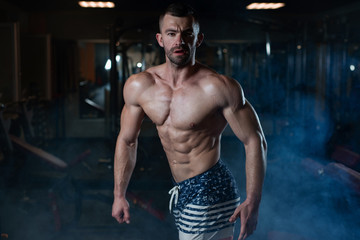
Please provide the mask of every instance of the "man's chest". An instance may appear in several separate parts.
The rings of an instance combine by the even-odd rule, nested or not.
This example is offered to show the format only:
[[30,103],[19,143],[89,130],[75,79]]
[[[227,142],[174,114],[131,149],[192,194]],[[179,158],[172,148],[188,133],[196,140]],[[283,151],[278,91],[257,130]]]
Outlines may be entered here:
[[200,124],[212,115],[219,107],[216,100],[216,97],[208,93],[198,86],[193,86],[191,87],[187,87],[175,90],[167,87],[155,87],[145,92],[141,97],[140,103],[147,116],[157,125],[164,125],[165,123],[180,129],[186,129],[193,128]]

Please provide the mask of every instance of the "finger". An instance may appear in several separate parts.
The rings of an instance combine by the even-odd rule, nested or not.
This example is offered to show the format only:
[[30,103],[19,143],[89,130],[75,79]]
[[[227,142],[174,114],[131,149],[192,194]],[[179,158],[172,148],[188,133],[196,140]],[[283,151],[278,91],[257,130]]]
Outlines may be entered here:
[[245,239],[245,235],[248,235],[246,234],[247,230],[246,228],[247,222],[246,224],[245,216],[241,216],[243,217],[240,217],[241,223],[240,233],[239,240],[241,240]]
[[118,223],[119,221],[119,224],[121,220],[120,219],[119,213],[118,215],[113,209],[112,213],[112,217],[116,219]]
[[123,220],[124,221],[128,224],[130,223],[130,216],[129,209],[125,209],[124,211]]
[[230,222],[234,223],[239,216],[239,211],[237,208],[234,213],[229,219]]
[[124,222],[123,215],[123,213],[121,212],[113,212],[112,215],[117,221],[117,222],[121,223],[120,224]]
[[242,225],[241,223],[240,235],[239,236],[239,240],[241,240],[245,239],[245,235],[247,235],[246,232],[246,228],[243,223]]
[[238,240],[243,240],[247,238],[248,236],[248,234],[244,234],[242,235],[241,233]]
[[257,221],[255,220],[251,220],[248,224],[247,231],[246,231],[249,237],[256,229],[257,225]]
[[123,223],[124,221],[124,215],[121,211],[117,216],[117,219],[119,223]]
[[229,222],[235,223],[233,222],[235,222],[237,218],[237,214],[235,213],[229,218]]
[[250,225],[247,231],[248,235],[250,235],[255,231],[256,225],[255,227],[252,223],[251,227]]
[[117,221],[119,223],[123,223],[122,217],[119,215],[115,215],[117,216],[113,216]]

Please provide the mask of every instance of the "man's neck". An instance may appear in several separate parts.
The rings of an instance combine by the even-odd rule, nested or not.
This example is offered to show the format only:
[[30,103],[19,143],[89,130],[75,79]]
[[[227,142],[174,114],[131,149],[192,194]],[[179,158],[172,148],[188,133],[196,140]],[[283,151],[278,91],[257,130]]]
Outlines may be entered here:
[[178,66],[170,62],[166,62],[166,67],[167,79],[173,88],[181,87],[182,83],[189,79],[194,73],[195,72],[197,67],[197,63],[195,61],[192,63],[190,63],[184,66]]

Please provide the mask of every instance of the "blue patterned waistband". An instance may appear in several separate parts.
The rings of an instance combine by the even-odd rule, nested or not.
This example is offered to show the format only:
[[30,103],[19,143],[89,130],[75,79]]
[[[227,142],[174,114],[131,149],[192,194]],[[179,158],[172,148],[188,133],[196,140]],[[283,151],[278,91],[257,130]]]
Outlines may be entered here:
[[209,178],[212,174],[213,173],[220,169],[225,167],[226,168],[225,164],[223,163],[221,159],[219,159],[215,165],[210,168],[206,171],[202,173],[188,179],[182,181],[180,182],[176,182],[173,178],[173,183],[181,188],[181,186],[184,186],[189,185],[190,181],[192,183],[200,183],[204,181],[206,179],[204,178]]

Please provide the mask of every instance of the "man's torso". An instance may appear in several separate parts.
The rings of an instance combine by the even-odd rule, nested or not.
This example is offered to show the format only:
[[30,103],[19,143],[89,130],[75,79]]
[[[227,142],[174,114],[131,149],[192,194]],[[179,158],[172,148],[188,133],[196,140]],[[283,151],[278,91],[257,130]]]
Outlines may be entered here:
[[145,89],[139,97],[138,101],[147,116],[156,124],[159,136],[168,159],[173,176],[176,181],[181,181],[199,174],[206,171],[216,163],[220,156],[220,136],[227,123],[222,114],[222,109],[225,103],[225,98],[222,91],[224,84],[221,76],[202,66],[200,66],[198,71],[190,78],[180,84],[176,85],[170,84],[168,80],[164,78],[162,65],[146,70],[146,80],[149,87]]

